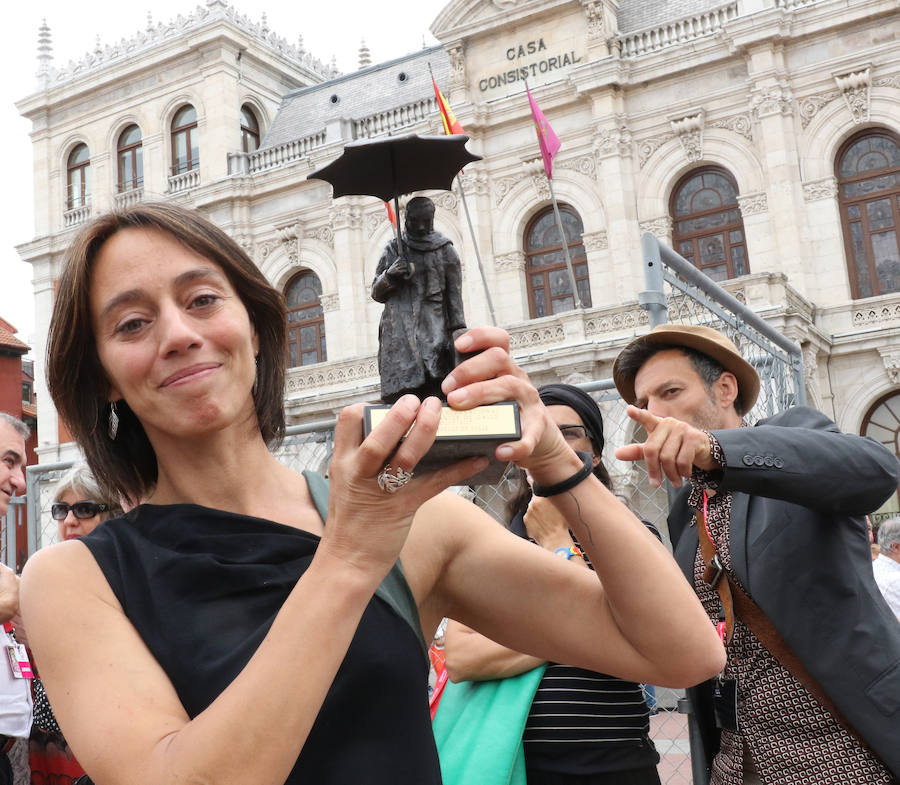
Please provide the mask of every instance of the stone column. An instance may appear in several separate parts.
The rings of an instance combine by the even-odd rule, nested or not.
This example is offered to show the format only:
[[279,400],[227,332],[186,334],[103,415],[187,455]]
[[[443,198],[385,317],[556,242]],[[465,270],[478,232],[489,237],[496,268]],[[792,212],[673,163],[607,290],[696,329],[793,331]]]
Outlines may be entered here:
[[367,355],[377,351],[377,330],[358,329],[363,318],[358,309],[360,304],[371,301],[365,268],[366,249],[363,240],[363,215],[357,199],[347,198],[333,205],[331,211],[331,222],[337,285],[335,309],[326,312],[326,339],[329,345],[329,359],[342,359]]
[[593,115],[597,119],[593,143],[599,164],[598,187],[604,202],[609,264],[607,269],[601,271],[600,285],[596,291],[591,287],[594,307],[614,304],[633,299],[636,292],[643,290],[642,256],[639,237],[632,138],[621,110],[621,97],[611,88],[593,97]]
[[[782,44],[767,42],[748,51],[748,72],[751,85],[751,110],[757,129],[753,136],[758,139],[765,173],[770,231],[772,236],[773,258],[763,260],[766,269],[779,269],[787,274],[792,285],[805,296],[809,296],[807,277],[806,250],[803,239],[806,234],[806,221],[790,81],[787,74]],[[754,269],[752,258],[749,265]]]

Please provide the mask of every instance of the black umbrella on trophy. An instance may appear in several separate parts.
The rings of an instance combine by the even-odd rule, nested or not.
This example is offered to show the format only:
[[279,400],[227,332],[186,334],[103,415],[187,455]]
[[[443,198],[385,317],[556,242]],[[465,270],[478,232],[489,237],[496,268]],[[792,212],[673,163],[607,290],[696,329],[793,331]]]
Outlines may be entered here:
[[[423,398],[431,394],[442,398],[440,383],[459,361],[452,342],[466,328],[461,298],[461,265],[451,241],[433,228],[434,203],[426,197],[415,197],[406,205],[405,232],[401,234],[399,196],[422,190],[450,190],[453,179],[466,164],[482,159],[466,150],[467,135],[425,136],[407,135],[349,142],[336,160],[307,177],[331,183],[334,196],[369,195],[394,204],[396,217],[395,236],[381,254],[372,288],[372,297],[385,305],[379,328],[378,360],[383,404],[366,407],[365,433],[377,425],[395,400],[409,392]],[[486,455],[493,460],[485,470],[469,480],[470,485],[498,482],[507,465],[493,459],[494,451],[500,443],[517,440],[521,434],[517,403],[503,402],[460,412],[444,405],[435,444],[416,469],[424,472],[474,455]]]

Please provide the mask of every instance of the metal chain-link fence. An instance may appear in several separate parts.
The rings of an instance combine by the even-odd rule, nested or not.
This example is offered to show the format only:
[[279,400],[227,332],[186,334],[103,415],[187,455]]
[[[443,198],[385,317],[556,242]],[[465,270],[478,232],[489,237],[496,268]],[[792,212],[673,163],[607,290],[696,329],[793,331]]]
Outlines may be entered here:
[[[805,403],[800,349],[669,248],[662,246],[654,236],[647,234],[642,238],[647,288],[640,296],[641,305],[650,312],[651,327],[668,321],[704,325],[719,329],[735,342],[744,356],[758,371],[762,382],[759,400],[747,417],[751,423],[796,403]],[[613,491],[642,519],[654,524],[670,548],[666,519],[669,505],[666,488],[651,488],[642,463],[624,464],[613,457],[617,447],[636,441],[643,441],[645,435],[625,415],[626,406],[609,378],[579,385],[594,397],[603,414],[605,442],[603,457],[613,483]],[[688,717],[677,709],[683,708],[682,691],[657,689],[652,700],[651,735],[661,755],[659,774],[664,785],[690,785],[694,782],[688,732]],[[27,471],[27,495],[29,511],[29,554],[58,540],[57,526],[50,516],[53,486],[70,463],[30,466]],[[283,463],[298,471],[305,469],[326,473],[333,449],[334,420],[288,427],[286,438],[275,453]],[[508,523],[508,504],[521,488],[521,472],[511,466],[498,484],[460,490],[503,525]],[[4,551],[3,560],[9,564],[8,554]],[[6,548],[6,536],[0,538]]]

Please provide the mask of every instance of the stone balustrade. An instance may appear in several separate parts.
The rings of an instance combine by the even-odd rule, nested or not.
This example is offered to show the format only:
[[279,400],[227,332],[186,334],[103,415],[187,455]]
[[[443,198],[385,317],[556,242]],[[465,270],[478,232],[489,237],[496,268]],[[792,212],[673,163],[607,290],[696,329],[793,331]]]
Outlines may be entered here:
[[[641,30],[618,37],[622,56],[632,58],[647,54],[672,46],[713,34],[722,28],[725,24],[738,16],[738,2],[736,0],[709,10],[678,20],[667,22],[661,25]],[[779,2],[798,3],[802,0],[779,0]]]
[[[264,171],[302,159],[313,149],[325,145],[326,141],[326,131],[322,131],[269,148],[260,149],[248,155],[248,173],[255,173]],[[238,154],[230,154],[229,159],[229,173],[238,173],[232,171],[232,158],[236,158]],[[234,165],[238,165],[235,160]]]
[[168,192],[172,194],[184,192],[192,189],[200,185],[200,176],[199,169],[196,168],[185,172],[170,176],[168,179]]
[[136,188],[115,194],[114,199],[114,205],[117,210],[122,210],[143,201],[143,188]]
[[65,228],[73,227],[86,222],[91,217],[91,205],[87,204],[82,206],[65,210],[63,214],[63,224]]

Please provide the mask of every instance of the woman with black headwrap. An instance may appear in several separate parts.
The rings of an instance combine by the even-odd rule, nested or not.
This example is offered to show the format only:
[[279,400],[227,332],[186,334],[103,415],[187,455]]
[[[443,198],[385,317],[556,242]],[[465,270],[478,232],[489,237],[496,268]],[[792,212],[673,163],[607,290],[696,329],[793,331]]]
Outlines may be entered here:
[[[656,765],[660,759],[649,736],[649,711],[639,684],[565,665],[549,663],[531,705],[523,736],[528,785],[660,785]],[[456,622],[449,622],[445,637],[446,664],[451,681],[476,681],[514,676],[544,664],[541,660],[504,647]],[[609,488],[611,479],[601,460],[604,443],[602,415],[595,401],[585,391],[571,385],[551,384],[538,388],[541,399],[573,450],[591,452],[595,476]],[[589,570],[591,566],[565,521],[548,500],[532,494],[530,482],[511,504],[511,531]],[[654,526],[646,524],[658,538]]]

